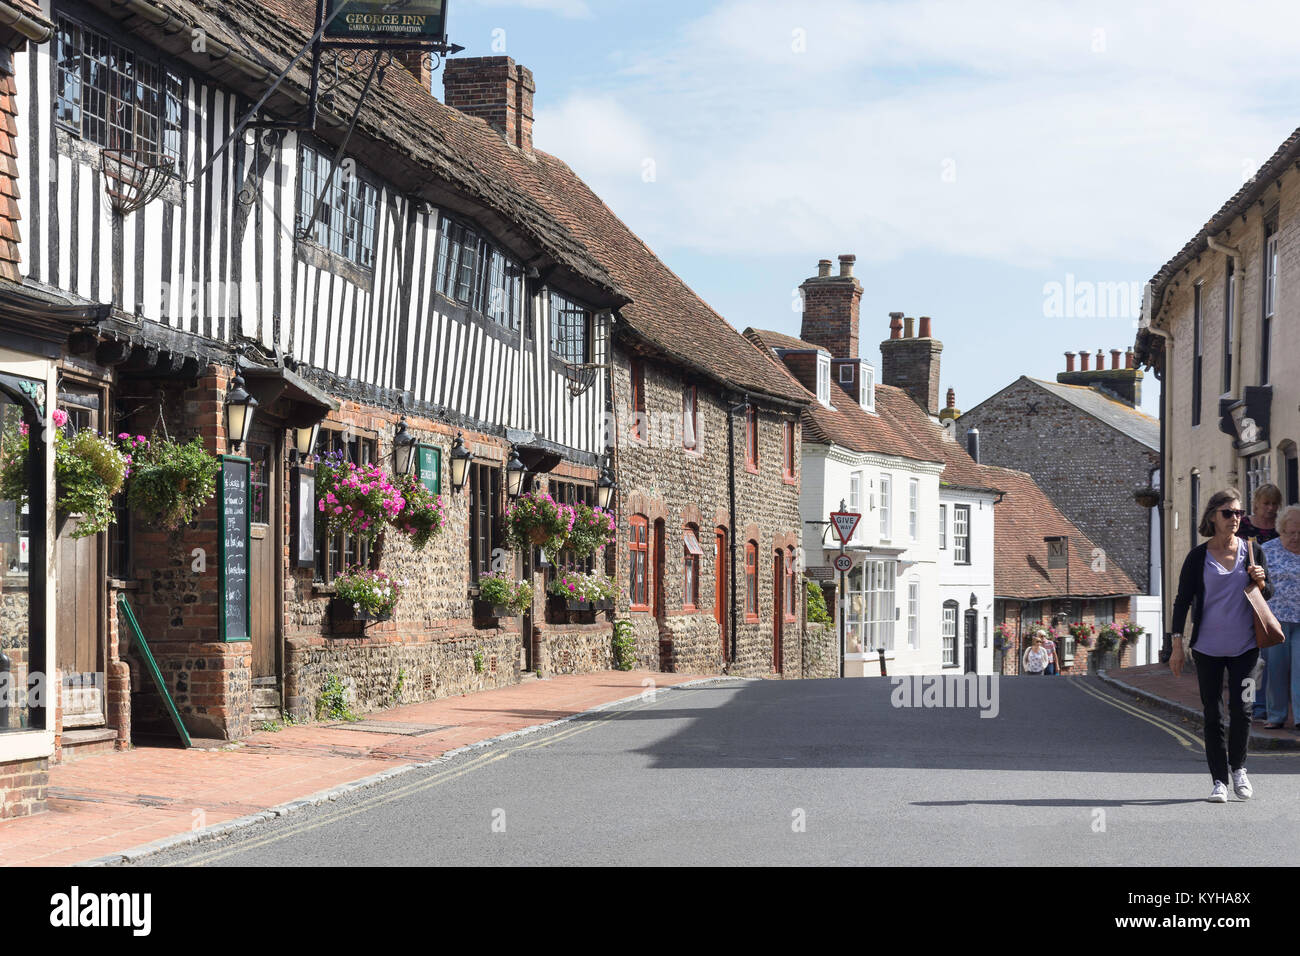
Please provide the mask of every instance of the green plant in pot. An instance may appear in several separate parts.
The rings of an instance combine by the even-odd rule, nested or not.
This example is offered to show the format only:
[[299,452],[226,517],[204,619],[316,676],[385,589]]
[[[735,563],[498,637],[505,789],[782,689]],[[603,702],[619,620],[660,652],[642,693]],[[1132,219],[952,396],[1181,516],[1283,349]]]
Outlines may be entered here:
[[613,579],[597,571],[593,571],[583,574],[572,572],[560,572],[548,587],[549,593],[565,599],[570,605],[570,609],[580,609],[580,605],[589,604],[600,606],[608,606],[617,597],[617,586]]
[[355,620],[390,620],[402,593],[402,586],[389,575],[381,571],[353,567],[334,579],[334,602],[337,609],[345,613],[350,613]]
[[540,547],[549,554],[564,547],[575,520],[575,512],[572,506],[556,502],[547,492],[535,491],[520,496],[509,509],[507,513],[508,538],[512,546],[522,551],[532,547]]
[[221,468],[220,460],[207,452],[198,436],[184,444],[156,435],[149,439],[124,433],[118,435],[118,442],[132,455],[132,471],[126,497],[131,508],[170,531],[190,523],[215,493],[217,476]]
[[482,576],[478,581],[479,598],[481,602],[492,606],[497,616],[503,616],[498,612],[503,611],[509,616],[517,616],[524,613],[531,606],[533,593],[531,583],[523,580],[516,581],[501,573]]

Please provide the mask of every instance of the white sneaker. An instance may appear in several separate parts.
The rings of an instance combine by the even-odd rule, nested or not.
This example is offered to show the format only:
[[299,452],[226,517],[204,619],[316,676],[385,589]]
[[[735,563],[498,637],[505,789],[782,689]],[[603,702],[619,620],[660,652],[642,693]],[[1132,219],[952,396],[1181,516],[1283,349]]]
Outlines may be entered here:
[[1228,793],[1226,784],[1220,781],[1216,780],[1211,794],[1207,802],[1222,803],[1228,803]]
[[1233,784],[1234,790],[1238,798],[1243,800],[1250,799],[1253,794],[1253,789],[1248,779],[1245,769],[1242,768],[1237,770],[1232,771]]

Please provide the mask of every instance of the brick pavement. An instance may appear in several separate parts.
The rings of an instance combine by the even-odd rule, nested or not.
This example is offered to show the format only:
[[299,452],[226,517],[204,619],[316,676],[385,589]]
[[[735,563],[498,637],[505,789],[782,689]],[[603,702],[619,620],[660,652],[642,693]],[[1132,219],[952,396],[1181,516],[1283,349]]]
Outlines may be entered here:
[[402,706],[366,715],[366,722],[437,725],[444,729],[418,735],[350,731],[323,724],[288,727],[278,732],[260,732],[218,749],[139,747],[124,753],[90,756],[51,769],[47,813],[0,822],[0,866],[75,864],[255,813],[393,768],[430,760],[460,747],[555,720],[640,693],[647,677],[662,687],[699,679],[694,676],[637,671],[561,676],[473,694]]
[[[1203,723],[1201,702],[1194,669],[1189,664],[1178,679],[1174,677],[1167,664],[1152,664],[1110,671],[1103,679],[1133,694],[1149,704],[1189,718],[1199,731]],[[1292,729],[1297,715],[1291,713],[1284,729],[1266,730],[1262,722],[1252,722],[1251,748],[1300,748],[1300,734]]]

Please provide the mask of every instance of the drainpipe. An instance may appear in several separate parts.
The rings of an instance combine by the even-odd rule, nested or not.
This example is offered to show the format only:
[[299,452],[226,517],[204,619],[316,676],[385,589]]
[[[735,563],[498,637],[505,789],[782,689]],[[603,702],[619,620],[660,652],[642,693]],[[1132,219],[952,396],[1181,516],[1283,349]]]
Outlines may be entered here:
[[728,463],[729,493],[730,571],[730,643],[728,666],[735,663],[737,643],[737,619],[736,554],[737,550],[736,511],[735,427],[734,418],[738,406],[731,406],[728,416]]

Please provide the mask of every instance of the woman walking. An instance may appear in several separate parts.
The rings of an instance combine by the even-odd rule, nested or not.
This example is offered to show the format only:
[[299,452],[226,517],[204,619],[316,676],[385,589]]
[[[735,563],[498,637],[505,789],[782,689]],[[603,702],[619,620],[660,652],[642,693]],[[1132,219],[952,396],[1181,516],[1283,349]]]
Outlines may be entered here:
[[1262,549],[1268,562],[1274,594],[1269,603],[1286,636],[1286,643],[1268,648],[1264,651],[1269,679],[1266,691],[1266,728],[1283,728],[1290,708],[1295,729],[1300,730],[1300,506],[1292,505],[1285,509],[1277,521],[1280,538],[1269,541]]
[[[1190,609],[1193,618],[1189,646],[1193,653],[1203,710],[1205,748],[1213,785],[1210,802],[1227,803],[1229,780],[1239,799],[1249,799],[1253,792],[1245,770],[1251,719],[1251,706],[1247,683],[1260,656],[1254,633],[1254,616],[1244,591],[1253,581],[1266,599],[1272,596],[1265,558],[1257,547],[1253,549],[1256,563],[1251,563],[1246,540],[1237,534],[1244,514],[1237,489],[1226,489],[1211,496],[1198,527],[1199,533],[1210,540],[1193,549],[1182,564],[1173,616],[1173,643],[1170,667],[1175,676],[1180,676],[1185,662],[1181,635]],[[1226,735],[1221,710],[1225,672],[1228,680],[1229,722]]]
[[1042,634],[1034,633],[1031,645],[1025,652],[1023,656],[1023,669],[1026,674],[1037,676],[1043,676],[1048,662],[1048,655],[1044,648]]

